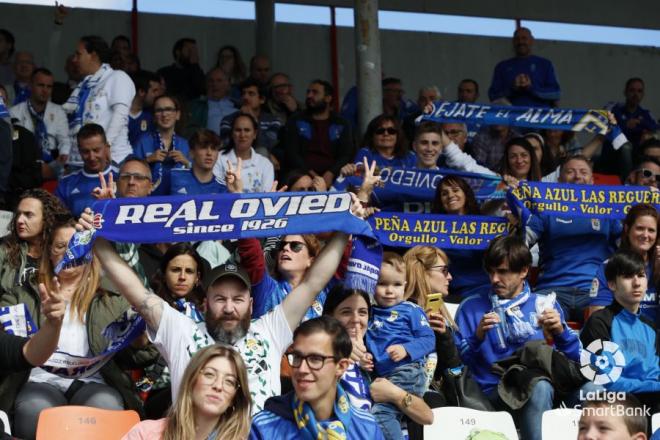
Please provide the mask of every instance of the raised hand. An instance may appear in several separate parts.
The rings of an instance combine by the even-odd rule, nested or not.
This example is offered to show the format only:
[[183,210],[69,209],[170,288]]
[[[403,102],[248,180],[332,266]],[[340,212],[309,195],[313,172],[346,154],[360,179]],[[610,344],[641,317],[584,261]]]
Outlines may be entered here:
[[282,186],[281,188],[277,189],[278,182],[276,179],[271,186],[270,190],[267,192],[285,192],[288,188],[288,186],[286,185]]
[[241,179],[242,160],[239,156],[237,159],[237,166],[235,170],[230,162],[231,161],[227,160],[227,167],[225,177],[225,182],[229,193],[243,193],[243,183]]
[[60,285],[57,277],[53,277],[53,290],[49,291],[43,282],[39,284],[39,292],[41,303],[41,310],[43,314],[50,323],[57,326],[61,325],[65,314],[66,304],[60,291]]
[[99,176],[100,186],[94,188],[92,192],[92,196],[99,200],[104,199],[110,199],[115,198],[116,191],[116,187],[114,181],[113,173],[109,173],[107,184],[105,177],[102,172],[98,172]]

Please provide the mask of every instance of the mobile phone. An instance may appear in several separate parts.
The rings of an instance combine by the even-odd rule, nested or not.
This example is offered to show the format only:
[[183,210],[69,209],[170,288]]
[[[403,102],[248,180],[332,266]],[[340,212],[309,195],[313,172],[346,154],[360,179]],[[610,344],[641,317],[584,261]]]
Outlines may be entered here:
[[426,301],[425,307],[425,311],[432,313],[440,313],[442,303],[443,293],[434,293],[428,295]]

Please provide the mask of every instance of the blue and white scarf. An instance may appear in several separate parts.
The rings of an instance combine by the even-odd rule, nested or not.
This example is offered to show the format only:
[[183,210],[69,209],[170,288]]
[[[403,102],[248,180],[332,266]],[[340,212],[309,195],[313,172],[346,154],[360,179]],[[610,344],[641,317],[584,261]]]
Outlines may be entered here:
[[[380,172],[381,182],[373,191],[373,197],[379,207],[389,211],[402,211],[398,206],[411,202],[430,202],[434,200],[436,189],[441,179],[448,175],[452,175],[464,178],[473,190],[478,200],[497,199],[504,199],[506,187],[499,176],[477,174],[448,169],[428,170],[391,167],[385,167]],[[363,176],[347,176],[338,178],[333,184],[330,191],[345,191],[352,187],[359,187],[363,180]]]
[[520,294],[513,298],[509,299],[503,299],[496,296],[494,299],[504,311],[506,322],[503,322],[504,332],[509,343],[513,345],[522,343],[527,340],[536,333],[534,328],[525,318],[524,314],[520,307],[530,299],[531,291],[528,283],[524,282],[523,290]]
[[336,387],[337,392],[334,407],[334,419],[319,422],[316,420],[314,412],[308,403],[301,401],[294,392],[291,402],[294,418],[301,437],[307,440],[317,440],[321,439],[336,440],[347,440],[347,433],[351,423],[350,405],[348,397],[342,387],[338,384]]
[[191,319],[196,323],[200,323],[205,321],[204,317],[195,304],[182,298],[181,298],[174,301],[175,308],[180,312]]
[[[153,172],[152,170],[153,178],[153,191],[160,186],[163,180],[164,166],[163,162],[169,158],[165,157],[164,161],[158,162],[153,163]],[[167,152],[176,150],[176,135],[174,132],[172,135],[171,145],[169,149],[166,147],[158,130],[154,130],[153,134],[154,142],[155,146],[160,150]]]
[[7,120],[8,123],[10,120],[10,114],[6,106],[2,97],[0,97],[0,118],[3,119]]
[[53,158],[51,154],[48,133],[44,119],[44,112],[40,113],[35,110],[30,100],[28,100],[27,103],[28,110],[33,119],[35,127],[35,135],[41,150],[42,156],[42,160],[47,163],[51,162]]
[[31,95],[31,88],[27,85],[23,86],[17,81],[13,85],[15,96],[12,105],[16,105],[21,103],[27,101]]
[[373,291],[377,283],[382,253],[381,247],[368,223],[356,217],[350,212],[351,196],[347,193],[305,193],[294,193],[206,194],[193,196],[169,196],[142,198],[126,198],[102,200],[93,203],[95,230],[75,234],[70,241],[64,257],[54,271],[85,260],[92,250],[94,234],[119,242],[151,243],[166,242],[191,242],[207,240],[234,239],[294,234],[314,234],[330,231],[340,231],[354,235],[352,255],[349,259],[345,283],[350,288]]
[[583,131],[605,135],[610,128],[606,110],[594,109],[568,109],[513,106],[504,106],[443,101],[433,103],[431,113],[419,116],[418,121],[428,120],[438,122],[478,123],[488,125],[501,125],[540,129],[548,129],[570,131]]
[[[108,345],[104,351],[96,356],[88,357],[79,356],[56,350],[51,356],[41,367],[46,371],[66,378],[77,379],[88,377],[93,375],[98,371],[118,352],[129,346],[131,342],[145,331],[146,326],[141,317],[132,309],[128,309],[122,316],[102,330],[102,334],[108,341]],[[25,337],[29,337],[38,331],[27,308],[24,304],[19,304],[0,308],[0,320],[6,333]]]
[[92,91],[105,77],[114,71],[109,65],[104,63],[97,72],[84,78],[82,82],[77,86],[68,99],[62,106],[68,116],[70,133],[76,134],[82,126],[89,120],[93,119],[91,114],[86,105]]

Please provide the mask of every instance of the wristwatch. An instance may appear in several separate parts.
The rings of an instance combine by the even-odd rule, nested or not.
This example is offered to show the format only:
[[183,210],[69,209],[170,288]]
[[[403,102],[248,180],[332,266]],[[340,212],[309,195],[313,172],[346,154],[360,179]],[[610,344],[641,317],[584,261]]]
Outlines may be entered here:
[[402,406],[404,409],[409,407],[412,403],[412,397],[413,397],[410,393],[406,393],[404,397],[401,402]]

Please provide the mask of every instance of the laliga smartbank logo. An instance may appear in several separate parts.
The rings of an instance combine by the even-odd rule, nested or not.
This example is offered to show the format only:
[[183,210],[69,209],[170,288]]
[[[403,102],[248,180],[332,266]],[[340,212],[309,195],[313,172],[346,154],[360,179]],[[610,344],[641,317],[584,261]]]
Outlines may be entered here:
[[609,341],[604,341],[598,339],[591,342],[586,348],[582,350],[580,356],[581,372],[583,376],[597,385],[604,385],[616,382],[619,378],[626,363],[624,354],[616,343]]

